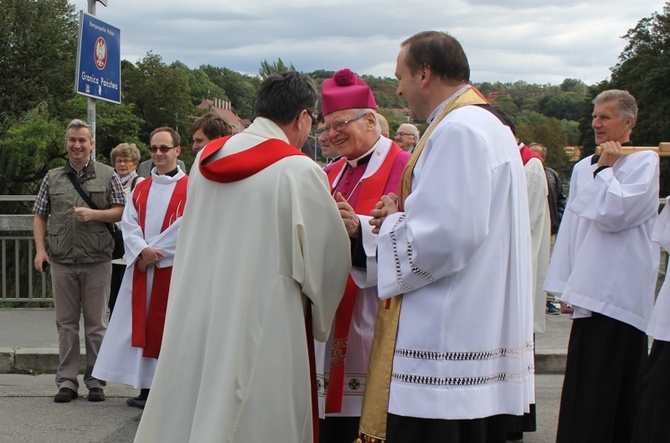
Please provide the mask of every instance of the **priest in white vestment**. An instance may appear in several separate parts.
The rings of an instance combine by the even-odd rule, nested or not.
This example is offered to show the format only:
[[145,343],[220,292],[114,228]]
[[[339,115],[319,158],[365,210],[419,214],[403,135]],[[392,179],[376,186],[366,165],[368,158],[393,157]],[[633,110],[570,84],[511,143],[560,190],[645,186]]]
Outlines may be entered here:
[[139,396],[127,400],[128,405],[142,409],[145,404],[153,378],[160,348],[168,289],[176,247],[178,232],[185,203],[188,177],[177,165],[177,158],[181,151],[179,136],[172,128],[159,128],[151,133],[150,147],[154,167],[149,178],[137,184],[129,196],[121,221],[126,254],[126,268],[117,299],[115,314],[110,323],[93,371],[100,378],[110,382],[126,384],[141,390]]
[[[406,98],[413,118],[425,119],[429,124],[412,155],[402,179],[399,196],[385,195],[374,211],[372,222],[378,230],[378,296],[386,302],[379,310],[361,422],[362,441],[480,443],[505,440],[507,415],[523,415],[534,401],[532,341],[532,288],[529,214],[524,170],[513,135],[491,112],[477,105],[487,105],[485,98],[469,84],[469,64],[460,44],[445,32],[428,32],[415,35],[402,43],[397,62],[398,94]],[[387,398],[388,404],[385,417],[377,406]]]
[[179,234],[165,328],[164,341],[150,395],[135,438],[135,443],[271,442],[316,443],[318,423],[313,339],[326,340],[351,267],[349,239],[329,190],[326,175],[317,164],[294,147],[304,144],[316,119],[317,91],[310,77],[290,70],[267,77],[258,89],[254,122],[242,133],[212,141],[198,154],[189,179],[188,200]]

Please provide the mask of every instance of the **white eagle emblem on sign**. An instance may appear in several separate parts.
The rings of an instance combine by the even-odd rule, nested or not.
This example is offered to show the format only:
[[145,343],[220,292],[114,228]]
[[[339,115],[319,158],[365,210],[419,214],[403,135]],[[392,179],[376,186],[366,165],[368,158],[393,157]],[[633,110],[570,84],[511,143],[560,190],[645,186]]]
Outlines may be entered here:
[[94,48],[94,59],[96,67],[100,70],[104,69],[106,65],[107,61],[107,45],[105,41],[101,36],[96,41]]

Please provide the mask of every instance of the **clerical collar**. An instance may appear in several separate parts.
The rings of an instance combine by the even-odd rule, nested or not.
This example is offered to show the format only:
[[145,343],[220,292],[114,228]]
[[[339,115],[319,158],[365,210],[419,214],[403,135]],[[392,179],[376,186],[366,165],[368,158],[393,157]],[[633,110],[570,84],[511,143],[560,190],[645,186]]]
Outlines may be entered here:
[[[591,165],[598,163],[601,156],[602,155],[596,154],[595,153],[592,157],[591,161]],[[627,141],[629,142],[621,143],[621,146],[633,146],[632,142],[631,141]]]
[[175,167],[174,169],[164,174],[158,174],[157,170],[156,173],[158,175],[164,175],[168,176],[173,177],[178,173],[178,167]]
[[377,143],[374,144],[372,148],[361,156],[357,158],[352,160],[346,159],[347,164],[351,167],[354,168],[361,165],[366,164],[370,161],[371,158],[377,144]]

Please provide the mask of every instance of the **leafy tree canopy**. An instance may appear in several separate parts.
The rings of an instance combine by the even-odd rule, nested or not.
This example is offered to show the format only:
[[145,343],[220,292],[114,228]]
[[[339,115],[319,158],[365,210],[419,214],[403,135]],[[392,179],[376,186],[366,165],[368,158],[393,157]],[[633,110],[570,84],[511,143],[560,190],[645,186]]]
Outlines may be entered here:
[[[33,192],[47,169],[64,160],[63,130],[71,118],[86,118],[86,99],[72,91],[78,21],[73,8],[66,0],[0,0],[0,148],[0,188],[5,192]],[[474,85],[515,120],[520,138],[527,143],[535,141],[547,146],[549,153],[548,165],[568,175],[569,169],[563,150],[564,145],[583,145],[585,154],[593,150],[593,134],[590,128],[591,99],[601,90],[613,87],[630,90],[637,98],[640,108],[639,120],[633,134],[636,144],[654,144],[670,140],[670,103],[665,98],[670,90],[670,82],[668,4],[662,12],[642,20],[625,35],[628,43],[612,73],[612,80],[589,86],[577,79],[566,78],[560,85],[532,84],[525,82],[486,82]],[[122,61],[122,105],[117,105],[97,100],[96,145],[98,160],[107,161],[110,150],[120,142],[135,142],[147,159],[148,134],[157,126],[171,126],[182,135],[183,158],[189,166],[194,157],[190,147],[190,129],[194,118],[204,112],[195,107],[205,98],[227,99],[240,118],[253,119],[255,95],[262,79],[275,72],[296,67],[280,59],[260,61],[259,75],[247,75],[227,68],[206,64],[192,70],[179,60],[167,65],[158,54],[151,52],[137,62]],[[397,79],[360,75],[373,90],[380,112],[387,118],[392,135],[400,124],[407,121],[405,99],[396,95]],[[335,72],[321,69],[309,74],[318,86]]]
[[[610,82],[605,81],[591,88],[589,101],[602,91],[611,88],[627,90],[636,98],[639,110],[638,119],[631,138],[634,144],[655,146],[664,141],[670,141],[670,101],[666,100],[670,93],[670,2],[666,2],[661,13],[655,12],[649,17],[641,19],[636,26],[628,31],[624,37],[628,43],[620,55],[618,64],[612,68],[612,78]],[[594,148],[593,133],[590,127],[590,119],[587,115],[580,125],[585,154],[592,153]],[[661,196],[670,194],[670,165],[667,158],[661,160]]]
[[0,112],[16,117],[44,103],[54,115],[59,115],[60,107],[73,93],[78,20],[73,7],[67,0],[1,0],[0,8]]
[[269,76],[278,72],[288,70],[293,71],[297,71],[291,62],[287,67],[280,57],[277,61],[270,63],[266,60],[261,61],[261,66],[259,70],[259,75],[263,80]]
[[65,135],[64,126],[52,118],[48,111],[47,103],[43,103],[25,113],[19,118],[12,118],[6,117],[2,129],[3,135],[0,139],[0,194],[36,194],[40,183],[47,171],[51,168],[64,164],[66,156],[64,147]]

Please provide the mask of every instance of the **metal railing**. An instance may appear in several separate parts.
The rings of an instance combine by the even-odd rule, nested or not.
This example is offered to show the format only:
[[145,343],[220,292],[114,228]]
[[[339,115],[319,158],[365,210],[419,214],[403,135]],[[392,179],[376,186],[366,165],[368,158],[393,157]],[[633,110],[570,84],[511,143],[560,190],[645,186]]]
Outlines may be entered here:
[[[33,260],[35,251],[32,230],[33,214],[19,215],[8,215],[0,214],[0,302],[17,303],[53,302],[51,291],[51,278],[49,273],[40,274],[34,269]],[[0,202],[34,201],[37,196],[19,195],[5,195],[0,197]],[[658,284],[659,288],[664,281],[668,254],[662,250]],[[665,199],[660,199],[658,208],[662,208],[665,203]]]
[[[0,214],[0,303],[16,303],[20,304],[37,303],[49,303],[53,301],[51,291],[51,278],[49,273],[41,274],[34,269],[33,262],[35,251],[32,229],[33,215],[29,214],[10,215]],[[37,196],[17,195],[5,195],[0,197],[0,203],[7,202],[34,201]]]

